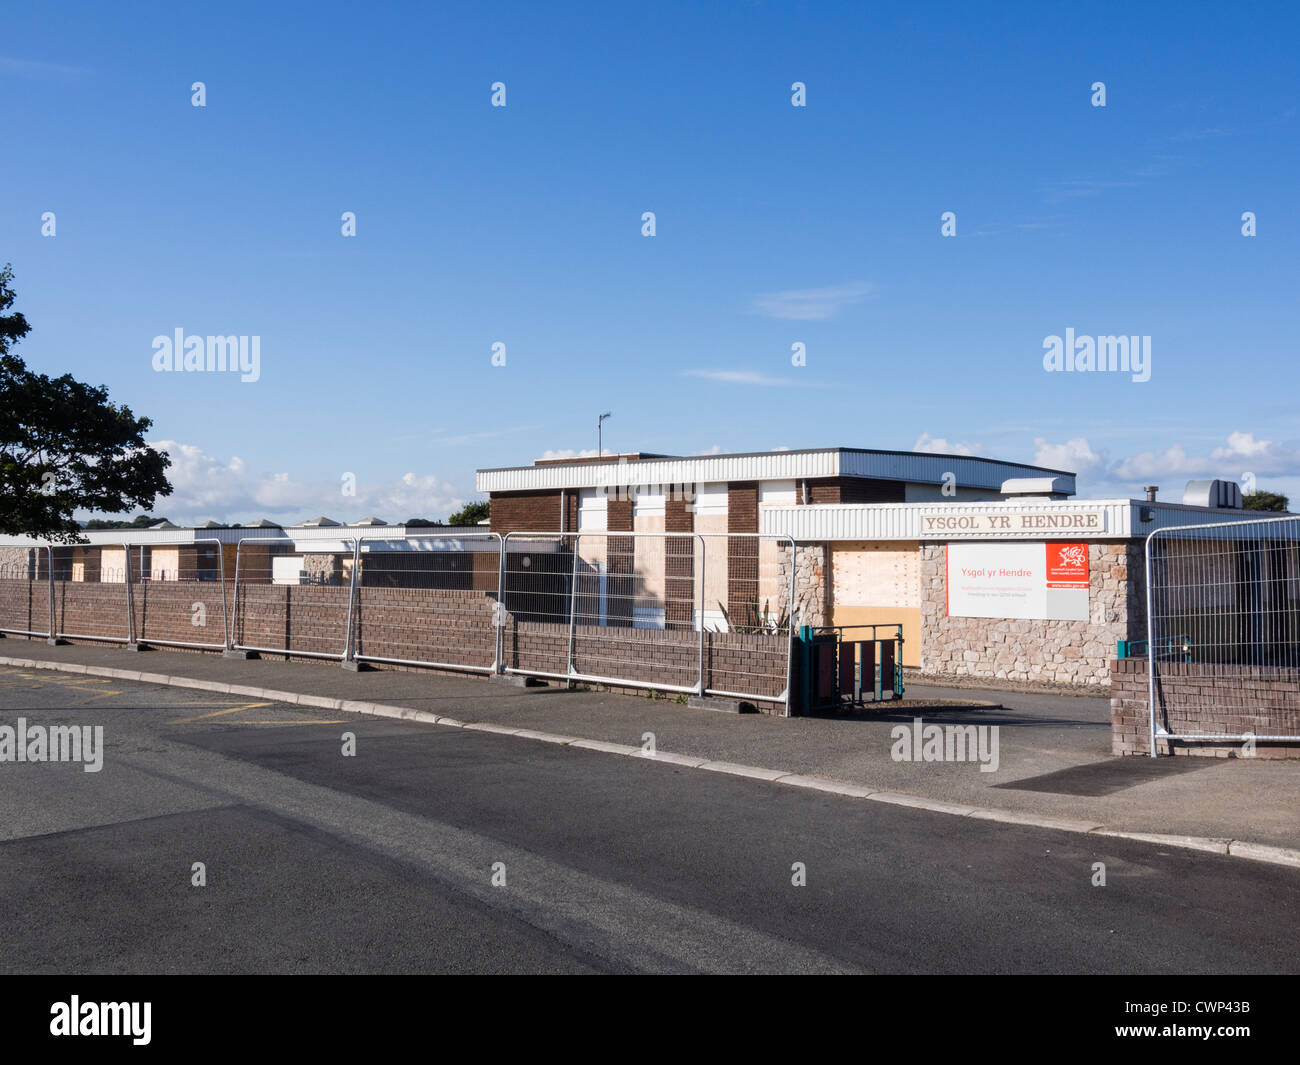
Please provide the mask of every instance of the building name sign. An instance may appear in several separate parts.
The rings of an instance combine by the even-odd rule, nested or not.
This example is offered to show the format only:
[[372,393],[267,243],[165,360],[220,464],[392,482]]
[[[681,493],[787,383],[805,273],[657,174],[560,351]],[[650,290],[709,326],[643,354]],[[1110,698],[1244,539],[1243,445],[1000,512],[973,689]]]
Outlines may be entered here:
[[1068,534],[1105,533],[1105,513],[1098,511],[1073,512],[1024,511],[991,513],[952,513],[922,516],[922,534],[941,536],[964,534],[1024,533],[1036,536],[1055,533]]

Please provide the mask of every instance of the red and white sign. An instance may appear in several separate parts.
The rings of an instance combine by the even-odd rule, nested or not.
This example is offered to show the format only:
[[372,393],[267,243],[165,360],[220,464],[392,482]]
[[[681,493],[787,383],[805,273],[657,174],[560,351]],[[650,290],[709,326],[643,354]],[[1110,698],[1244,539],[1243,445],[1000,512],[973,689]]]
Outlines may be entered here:
[[1046,588],[1087,588],[1089,584],[1088,545],[1083,543],[1048,543],[1044,545],[1046,552]]
[[948,616],[1083,621],[1089,620],[1089,573],[1087,544],[1030,542],[960,543],[947,544]]

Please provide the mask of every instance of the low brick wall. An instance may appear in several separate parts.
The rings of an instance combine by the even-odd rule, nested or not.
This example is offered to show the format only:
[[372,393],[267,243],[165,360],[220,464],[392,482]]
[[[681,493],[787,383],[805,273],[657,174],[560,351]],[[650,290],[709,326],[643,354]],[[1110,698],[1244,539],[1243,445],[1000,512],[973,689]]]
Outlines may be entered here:
[[355,651],[358,656],[435,662],[488,669],[495,659],[495,634],[493,628],[494,598],[478,591],[463,590],[407,589],[360,586],[357,591]]
[[[1300,735],[1300,670],[1272,667],[1207,665],[1163,662],[1159,664],[1157,698],[1164,708],[1158,722],[1171,732],[1239,734],[1248,731],[1258,735]],[[1112,752],[1117,755],[1150,755],[1148,661],[1143,657],[1110,661]],[[1218,744],[1210,741],[1174,741],[1157,739],[1157,753],[1218,757],[1243,756],[1242,742]],[[1300,740],[1293,742],[1256,741],[1254,758],[1300,758]]]
[[48,583],[18,578],[0,578],[0,629],[9,629],[30,632],[47,633],[49,624],[49,606]]
[[[483,591],[376,587],[359,585],[355,609],[354,652],[362,657],[436,663],[487,670],[495,660],[494,596]],[[240,583],[236,603],[234,581],[226,581],[224,591],[236,644],[272,649],[288,658],[310,657],[309,652],[341,656],[345,645],[349,590],[347,586]],[[579,626],[574,631],[575,666],[582,674],[620,678],[609,686],[623,691],[651,685],[696,686],[701,638],[697,631]],[[167,646],[165,642],[223,645],[222,582],[147,581],[132,587],[137,641]],[[705,632],[703,653],[706,687],[748,694],[761,709],[778,713],[783,707],[777,700],[786,687],[786,639],[778,636]],[[90,642],[125,642],[129,632],[124,583],[55,581],[57,627]],[[569,625],[504,615],[505,666],[529,672],[566,674],[569,643]],[[44,631],[48,614],[48,583],[0,578],[0,625]]]
[[129,638],[130,627],[126,609],[126,585],[122,583],[81,582],[55,579],[54,585],[56,631],[94,639],[123,642]]
[[[575,669],[591,676],[613,676],[654,684],[693,687],[699,679],[700,633],[693,631],[645,629],[578,625],[573,632]],[[762,709],[772,709],[786,685],[786,638],[766,635],[705,632],[703,649],[706,687],[712,690],[742,692],[773,703]],[[505,663],[508,668],[534,672],[564,674],[568,663],[569,625],[508,619],[505,631]]]
[[[207,644],[223,648],[225,640],[222,583],[218,581],[146,581],[132,586],[132,594],[137,638],[139,642],[171,641],[185,643]],[[225,589],[226,604],[230,604],[233,594],[233,581],[227,581]]]

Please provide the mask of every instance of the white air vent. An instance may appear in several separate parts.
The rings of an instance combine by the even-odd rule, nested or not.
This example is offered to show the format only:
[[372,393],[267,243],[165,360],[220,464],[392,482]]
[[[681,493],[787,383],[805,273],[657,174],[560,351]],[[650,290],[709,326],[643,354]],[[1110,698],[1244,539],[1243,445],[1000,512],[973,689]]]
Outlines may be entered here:
[[1215,479],[1188,481],[1182,501],[1185,505],[1214,508],[1231,509],[1241,509],[1243,505],[1242,496],[1239,485],[1233,481]]
[[1073,477],[1060,476],[1055,477],[1015,478],[1003,481],[1000,489],[1002,496],[1013,497],[1023,497],[1028,496],[1048,498],[1065,498],[1074,491]]

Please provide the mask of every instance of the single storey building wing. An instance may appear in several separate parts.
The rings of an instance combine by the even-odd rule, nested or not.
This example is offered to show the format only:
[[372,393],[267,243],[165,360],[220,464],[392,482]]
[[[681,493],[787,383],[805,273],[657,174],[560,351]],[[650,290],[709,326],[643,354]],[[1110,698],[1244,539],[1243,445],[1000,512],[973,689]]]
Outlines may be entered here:
[[[928,675],[1104,686],[1118,643],[1146,638],[1144,540],[1155,528],[1250,519],[1232,482],[1192,482],[1181,503],[1124,499],[1076,500],[1074,476],[1069,472],[974,457],[842,448],[686,458],[640,454],[601,458],[539,461],[531,466],[478,470],[478,488],[491,496],[491,529],[502,534],[530,531],[661,533],[757,534],[753,559],[739,558],[737,546],[706,549],[708,575],[693,588],[706,607],[693,626],[724,627],[737,615],[736,571],[757,574],[739,594],[781,600],[792,582],[795,624],[834,626],[903,625],[903,664]],[[664,568],[647,539],[623,550],[639,575]],[[579,547],[584,562],[603,571],[597,536],[593,547]],[[792,581],[782,554],[789,539],[799,544]],[[671,600],[671,577],[660,590],[651,577],[639,585]],[[671,609],[641,623],[673,628]]]

